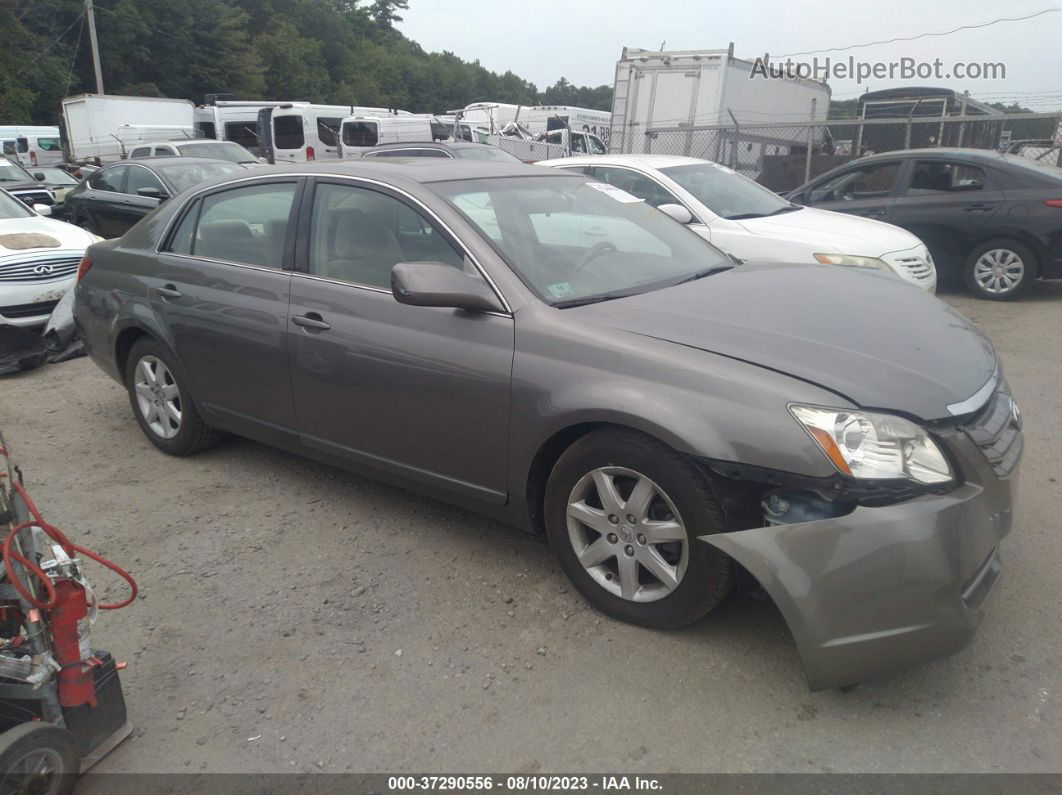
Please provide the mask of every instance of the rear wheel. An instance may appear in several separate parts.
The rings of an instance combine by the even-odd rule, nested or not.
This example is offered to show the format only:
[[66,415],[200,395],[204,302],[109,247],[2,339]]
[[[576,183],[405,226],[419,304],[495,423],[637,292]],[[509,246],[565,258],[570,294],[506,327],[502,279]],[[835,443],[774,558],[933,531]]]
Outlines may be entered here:
[[716,548],[696,539],[700,535],[718,532],[724,527],[721,513],[702,476],[688,460],[657,440],[623,428],[593,432],[572,445],[559,459],[548,481],[545,500],[546,531],[562,568],[585,598],[604,613],[629,622],[659,629],[677,628],[697,621],[721,601],[731,587],[733,560]]
[[967,258],[964,270],[964,280],[968,289],[976,296],[991,300],[1010,300],[1028,292],[1037,275],[1037,261],[1035,255],[1027,246],[1011,240],[999,239],[989,241],[976,247]]
[[126,383],[133,411],[143,431],[150,441],[162,451],[175,456],[191,455],[215,444],[220,437],[219,433],[206,425],[200,416],[186,385],[179,383],[176,368],[169,352],[152,338],[145,337],[134,343],[127,360]]

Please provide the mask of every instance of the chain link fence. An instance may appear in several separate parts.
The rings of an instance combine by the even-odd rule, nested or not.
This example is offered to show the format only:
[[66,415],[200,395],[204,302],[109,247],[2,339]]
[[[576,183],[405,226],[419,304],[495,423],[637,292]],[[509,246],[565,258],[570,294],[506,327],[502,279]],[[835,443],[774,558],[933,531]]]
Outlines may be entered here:
[[646,153],[689,156],[711,160],[730,167],[778,192],[788,191],[837,166],[864,155],[917,148],[962,147],[1016,151],[1025,156],[1054,165],[1062,165],[1059,148],[1052,143],[1062,130],[1062,113],[1027,113],[992,116],[979,115],[832,120],[823,122],[791,122],[748,125],[685,126],[612,129],[610,151],[614,153]]

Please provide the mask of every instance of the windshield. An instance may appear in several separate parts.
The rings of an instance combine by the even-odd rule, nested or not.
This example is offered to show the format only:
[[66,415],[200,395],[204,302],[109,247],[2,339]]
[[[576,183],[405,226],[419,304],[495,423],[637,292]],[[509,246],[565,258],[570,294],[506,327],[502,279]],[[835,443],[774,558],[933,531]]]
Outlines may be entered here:
[[206,180],[242,171],[242,167],[234,163],[197,163],[157,166],[156,170],[179,192]]
[[796,210],[796,206],[767,189],[728,168],[707,162],[659,169],[690,193],[699,201],[713,212],[723,218],[735,220],[761,217]]
[[52,167],[54,168],[40,168],[39,171],[45,175],[45,181],[50,184],[59,185],[75,185],[79,184],[77,179],[61,169]]
[[456,158],[464,159],[509,162],[522,162],[515,156],[496,147],[488,145],[484,145],[480,147],[455,147],[452,152]]
[[224,160],[234,163],[240,163],[257,162],[257,158],[250,152],[242,146],[233,142],[217,142],[182,145],[177,147],[181,154],[187,156]]
[[11,161],[4,158],[0,158],[0,182],[34,182],[34,178],[23,168],[17,163]]
[[650,205],[614,187],[579,176],[558,178],[532,176],[446,182],[430,186],[475,224],[522,280],[545,302],[555,306],[567,306],[661,289],[733,263],[721,252]]
[[0,219],[7,219],[24,218],[35,214],[23,203],[0,189]]

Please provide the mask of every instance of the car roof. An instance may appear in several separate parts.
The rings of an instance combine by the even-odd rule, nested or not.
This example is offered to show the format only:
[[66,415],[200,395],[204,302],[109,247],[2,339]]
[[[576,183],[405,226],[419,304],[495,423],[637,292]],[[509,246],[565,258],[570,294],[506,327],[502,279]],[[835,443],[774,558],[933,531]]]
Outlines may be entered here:
[[135,148],[139,148],[143,146],[168,145],[188,145],[211,144],[216,144],[237,143],[233,141],[220,140],[211,138],[192,138],[190,139],[176,139],[155,141],[137,144]]
[[105,168],[121,165],[138,164],[155,166],[172,165],[186,165],[216,163],[227,163],[237,165],[231,161],[214,158],[205,158],[181,156],[154,156],[148,157],[122,160],[116,163],[108,164]]
[[401,142],[382,144],[369,148],[366,152],[381,150],[412,148],[433,148],[441,150],[459,149],[466,148],[482,148],[490,145],[485,143],[461,141],[446,142],[434,141],[408,141],[406,142]]
[[858,159],[860,161],[869,161],[918,157],[935,157],[957,159],[975,160],[985,162],[1014,162],[1013,158],[995,150],[946,147],[901,150],[871,154]]
[[[443,158],[428,158],[360,159],[349,161],[329,161],[313,163],[292,163],[250,170],[247,175],[261,175],[294,173],[301,174],[374,177],[379,178],[383,175],[396,176],[401,180],[424,184],[456,180],[484,179],[518,176],[533,176],[549,178],[571,176],[554,170],[547,170],[517,162],[467,160]],[[226,178],[217,178],[216,182],[224,183]],[[190,158],[172,158],[172,160],[190,160]]]
[[713,161],[692,157],[657,154],[606,154],[604,155],[591,155],[556,159],[540,161],[540,165],[544,165],[552,167],[563,164],[570,165],[624,165],[652,169],[662,169],[677,166],[699,164]]

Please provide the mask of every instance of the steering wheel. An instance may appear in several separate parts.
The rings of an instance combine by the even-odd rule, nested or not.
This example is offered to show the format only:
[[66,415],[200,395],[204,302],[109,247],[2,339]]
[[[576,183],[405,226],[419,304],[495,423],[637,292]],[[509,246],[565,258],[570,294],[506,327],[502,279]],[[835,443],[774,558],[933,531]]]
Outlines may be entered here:
[[589,249],[580,259],[569,276],[569,280],[574,280],[589,264],[589,263],[603,254],[617,251],[617,247],[609,241],[601,241]]

